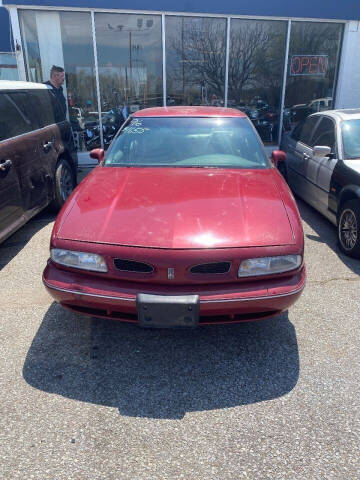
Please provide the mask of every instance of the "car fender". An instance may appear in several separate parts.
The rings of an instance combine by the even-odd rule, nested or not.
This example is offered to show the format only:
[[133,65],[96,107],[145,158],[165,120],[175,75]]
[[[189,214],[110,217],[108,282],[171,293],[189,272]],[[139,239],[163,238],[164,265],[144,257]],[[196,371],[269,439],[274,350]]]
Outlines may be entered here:
[[360,186],[358,185],[347,185],[340,191],[339,195],[337,216],[339,216],[342,204],[343,204],[349,200],[356,199],[360,200]]
[[339,197],[339,205],[340,205],[346,201],[351,199],[356,198],[360,199],[360,186],[358,185],[347,185],[347,186],[343,188],[340,192]]

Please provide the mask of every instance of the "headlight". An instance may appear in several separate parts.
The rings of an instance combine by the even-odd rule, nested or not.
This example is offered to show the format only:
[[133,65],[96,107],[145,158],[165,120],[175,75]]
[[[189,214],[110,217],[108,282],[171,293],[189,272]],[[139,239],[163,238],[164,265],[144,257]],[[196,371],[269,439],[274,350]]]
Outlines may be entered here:
[[108,271],[106,263],[103,257],[99,255],[90,253],[81,252],[59,249],[51,249],[51,259],[55,262],[62,265],[74,268],[102,272],[106,272]]
[[259,258],[255,258],[244,260],[240,265],[238,272],[238,277],[247,277],[254,276],[267,275],[281,273],[293,270],[297,268],[301,265],[302,261],[301,255],[287,255],[285,256],[263,257]]

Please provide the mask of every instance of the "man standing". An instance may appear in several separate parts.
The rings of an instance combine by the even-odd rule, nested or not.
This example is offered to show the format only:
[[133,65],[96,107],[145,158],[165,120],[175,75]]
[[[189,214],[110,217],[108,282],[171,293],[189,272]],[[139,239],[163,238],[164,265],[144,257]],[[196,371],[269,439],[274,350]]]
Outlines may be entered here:
[[64,69],[61,67],[53,65],[50,71],[50,80],[44,83],[51,87],[52,91],[59,101],[63,109],[64,117],[66,117],[66,111],[67,113],[66,104],[66,100],[63,93],[63,88],[62,86],[65,80],[65,76]]

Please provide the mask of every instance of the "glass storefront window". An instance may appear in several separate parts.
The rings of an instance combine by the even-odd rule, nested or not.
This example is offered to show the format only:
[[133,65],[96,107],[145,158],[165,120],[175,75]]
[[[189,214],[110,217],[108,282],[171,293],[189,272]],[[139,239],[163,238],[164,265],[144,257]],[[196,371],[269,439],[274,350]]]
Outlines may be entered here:
[[24,46],[24,57],[26,70],[27,80],[33,82],[41,82],[42,80],[41,62],[37,29],[35,12],[31,11],[19,11],[19,18],[21,29],[23,48]]
[[335,86],[343,28],[342,24],[319,22],[292,22],[289,50],[289,58],[286,88],[284,118],[284,123],[290,124],[289,128],[293,127],[312,113],[333,108],[334,102]]
[[[99,116],[103,125],[102,133],[104,148],[108,147],[118,129],[129,114],[143,108],[163,105],[163,63],[161,15],[94,12],[97,48],[101,112],[98,111],[94,51],[90,13],[47,10],[19,10],[19,16],[27,77],[29,81],[42,82],[48,80],[51,66],[56,65],[65,67],[64,93],[77,150],[85,152],[100,146]],[[277,144],[279,137],[279,129],[287,30],[288,21],[230,18],[227,105],[244,111],[251,119],[265,144]],[[166,105],[202,105],[223,106],[225,101],[227,18],[167,15],[165,19],[166,89]],[[283,131],[289,131],[310,113],[332,108],[343,28],[343,23],[292,21],[284,102]]]
[[287,21],[272,21],[231,19],[228,83],[228,106],[242,110],[251,120],[258,131],[264,143],[274,144],[278,142],[282,86],[286,44]]
[[75,12],[60,12],[61,24],[61,34],[66,80],[68,111],[76,146],[78,151],[87,151],[101,146],[100,137],[95,75],[94,56],[92,35],[91,28],[91,18],[89,13]]
[[167,105],[205,105],[224,106],[224,101],[226,35],[226,19],[193,17],[166,16],[166,41]]
[[17,63],[16,59],[15,54],[11,53],[0,53],[0,80],[19,80],[17,67]]
[[100,140],[96,91],[95,86],[95,74],[93,45],[91,29],[91,13],[74,12],[40,11],[22,10],[19,14],[28,81],[43,82],[49,80],[51,65],[56,65],[65,68],[65,83],[63,87],[63,92],[67,101],[68,117],[71,124],[76,148],[78,152],[87,151],[100,146]]
[[95,18],[100,90],[105,149],[109,145],[115,133],[129,114],[143,108],[154,106],[162,106],[163,102],[162,79],[162,53],[161,16],[128,14],[96,13]]

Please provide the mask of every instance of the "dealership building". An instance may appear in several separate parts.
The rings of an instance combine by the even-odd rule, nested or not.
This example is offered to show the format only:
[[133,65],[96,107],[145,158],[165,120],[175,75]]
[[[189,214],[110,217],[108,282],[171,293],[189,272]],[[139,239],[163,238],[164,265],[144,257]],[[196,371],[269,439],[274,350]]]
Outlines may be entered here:
[[[65,68],[66,80],[64,90],[68,106],[68,112],[80,158],[89,158],[87,152],[96,146],[107,146],[124,117],[141,108],[164,105],[204,105],[227,106],[243,110],[251,118],[265,144],[272,148],[280,142],[281,134],[310,113],[331,108],[360,107],[360,2],[353,0],[327,0],[292,2],[285,0],[225,0],[218,2],[211,0],[187,1],[147,0],[2,0],[0,11],[0,59],[0,77],[40,82],[48,80],[51,66],[56,65]],[[6,19],[11,23],[7,26],[1,25]]]

